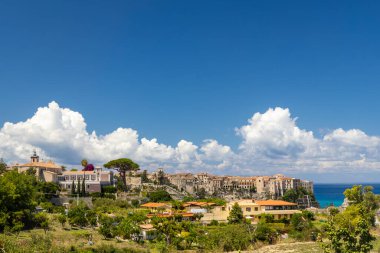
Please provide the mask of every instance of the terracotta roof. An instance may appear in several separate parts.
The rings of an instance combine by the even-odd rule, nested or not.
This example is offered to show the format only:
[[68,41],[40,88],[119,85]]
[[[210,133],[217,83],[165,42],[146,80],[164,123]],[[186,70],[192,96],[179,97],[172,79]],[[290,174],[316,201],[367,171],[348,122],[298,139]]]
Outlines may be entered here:
[[87,174],[85,175],[95,174],[98,172],[94,171],[86,171],[79,170],[75,171],[65,171],[61,174],[64,175],[78,174],[82,175]]
[[165,218],[170,218],[176,216],[174,215],[179,215],[183,217],[192,217],[195,215],[192,213],[179,213],[175,214],[148,214],[147,217],[150,218],[154,217]]
[[58,165],[51,161],[47,161],[49,162],[32,162],[24,164],[18,165],[16,166],[19,167],[32,167],[41,168],[58,169],[62,169],[62,167]]
[[257,200],[259,201],[255,201],[255,203],[261,206],[296,206],[297,204],[281,200]]
[[148,203],[142,204],[140,207],[156,208],[164,207],[168,207],[168,204],[164,203],[154,203],[150,202]]
[[187,202],[183,204],[184,207],[193,206],[211,206],[216,205],[215,203],[207,202],[196,202],[192,201],[194,202]]
[[151,224],[141,224],[138,226],[142,229],[146,230],[150,230],[154,229],[153,225]]

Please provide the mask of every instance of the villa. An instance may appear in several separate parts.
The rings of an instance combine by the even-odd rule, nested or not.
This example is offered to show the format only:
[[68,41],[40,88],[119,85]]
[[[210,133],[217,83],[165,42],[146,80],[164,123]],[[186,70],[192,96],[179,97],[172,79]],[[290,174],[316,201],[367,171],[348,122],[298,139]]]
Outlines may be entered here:
[[34,152],[30,162],[25,164],[17,164],[12,166],[12,168],[16,168],[19,173],[24,172],[32,168],[35,169],[36,176],[40,181],[57,183],[61,188],[65,190],[70,191],[73,185],[77,186],[78,180],[82,184],[84,178],[86,192],[94,192],[101,192],[102,186],[113,185],[114,180],[113,171],[103,171],[102,168],[96,168],[92,171],[64,171],[63,166],[56,165],[53,161],[43,162],[45,161],[40,161],[40,157]]

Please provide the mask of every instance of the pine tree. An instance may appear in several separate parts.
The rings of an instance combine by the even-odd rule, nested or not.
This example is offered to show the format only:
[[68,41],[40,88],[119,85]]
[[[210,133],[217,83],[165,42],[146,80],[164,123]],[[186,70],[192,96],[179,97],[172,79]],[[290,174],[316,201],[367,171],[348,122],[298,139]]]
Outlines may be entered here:
[[85,183],[85,177],[83,177],[82,186],[82,192],[81,193],[84,198],[86,194]]
[[76,194],[75,185],[74,180],[72,181],[71,190],[71,194],[74,195]]

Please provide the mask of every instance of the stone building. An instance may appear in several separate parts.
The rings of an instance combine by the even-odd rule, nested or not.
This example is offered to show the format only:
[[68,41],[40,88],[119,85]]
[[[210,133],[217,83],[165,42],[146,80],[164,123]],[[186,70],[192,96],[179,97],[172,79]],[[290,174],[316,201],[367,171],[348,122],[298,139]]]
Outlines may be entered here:
[[56,164],[52,161],[46,161],[48,162],[41,161],[39,156],[34,152],[30,162],[25,164],[18,164],[11,166],[17,169],[19,173],[25,172],[32,168],[35,169],[36,177],[40,180],[44,182],[53,182],[58,184],[63,189],[70,191],[73,183],[73,181],[76,186],[79,179],[82,185],[83,177],[85,181],[86,192],[100,192],[102,186],[113,185],[114,180],[112,171],[103,171],[102,168],[97,168],[93,171],[63,171],[63,167]]

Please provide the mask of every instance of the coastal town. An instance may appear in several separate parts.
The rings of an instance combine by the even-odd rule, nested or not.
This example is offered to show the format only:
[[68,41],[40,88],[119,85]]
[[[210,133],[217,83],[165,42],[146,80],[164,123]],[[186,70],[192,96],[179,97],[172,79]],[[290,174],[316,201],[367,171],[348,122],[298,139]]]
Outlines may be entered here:
[[[281,174],[270,176],[218,176],[205,173],[191,174],[193,173],[181,173],[169,174],[165,173],[163,169],[159,168],[158,170],[151,173],[143,172],[131,171],[125,177],[126,186],[131,190],[140,190],[145,187],[154,186],[162,186],[171,193],[172,197],[182,199],[186,196],[197,196],[201,194],[203,198],[207,196],[219,197],[232,202],[243,199],[264,200],[274,200],[281,199],[288,190],[304,189],[305,194],[295,201],[303,208],[319,207],[313,195],[314,191],[312,181],[304,180],[285,176]],[[114,170],[110,170],[100,167],[96,167],[85,160],[84,168],[67,170],[62,165],[58,165],[51,160],[45,161],[41,160],[35,150],[30,158],[30,162],[22,164],[17,163],[12,165],[7,166],[7,170],[16,170],[20,173],[33,169],[37,179],[44,182],[57,184],[63,194],[70,192],[76,187],[78,181],[83,182],[83,187],[87,193],[101,193],[104,186],[116,186],[118,180],[122,182],[121,174]],[[143,173],[146,179],[141,178]]]
[[[0,230],[13,234],[26,233],[40,229],[53,235],[57,243],[61,242],[62,238],[58,238],[54,231],[63,231],[71,245],[82,241],[81,249],[92,248],[104,240],[108,240],[108,247],[114,247],[113,239],[126,249],[138,252],[142,252],[148,248],[155,252],[178,251],[186,249],[202,249],[226,251],[260,247],[260,245],[273,244],[293,238],[300,238],[307,241],[322,242],[325,235],[322,228],[328,215],[336,215],[350,209],[353,200],[350,194],[363,194],[363,199],[372,199],[374,211],[378,208],[379,197],[373,194],[371,188],[359,186],[347,190],[345,204],[338,208],[332,206],[322,210],[314,196],[313,182],[280,174],[269,176],[221,176],[204,173],[166,173],[162,168],[149,172],[140,169],[138,164],[127,158],[112,160],[102,166],[95,166],[85,159],[81,161],[79,166],[69,170],[51,160],[43,160],[34,150],[28,163],[5,164],[0,158],[0,188],[9,189],[20,187],[14,200],[7,202],[0,200],[4,209],[0,215],[7,217],[0,224]],[[14,201],[25,202],[29,211],[35,217],[28,221],[28,216],[21,215],[19,223],[14,219],[20,215],[14,205]],[[226,242],[219,244],[212,240],[219,240],[215,231],[219,231]],[[70,231],[82,231],[81,239],[73,238]],[[306,248],[315,250],[318,244],[306,244]],[[234,245],[227,241],[231,236],[237,240]],[[66,249],[57,247],[57,252],[62,252]],[[57,227],[56,223],[61,223],[61,228]]]
[[[47,201],[56,205],[64,207],[65,213],[69,213],[70,208],[82,201],[89,206],[93,206],[93,200],[101,196],[108,198],[124,201],[145,210],[146,219],[144,223],[139,224],[139,234],[132,235],[143,240],[152,240],[156,238],[156,230],[153,224],[154,218],[172,219],[181,216],[181,220],[193,222],[197,221],[203,224],[228,223],[232,212],[237,209],[241,211],[240,218],[252,224],[257,224],[264,215],[269,216],[276,220],[291,220],[294,214],[302,214],[301,209],[314,208],[319,204],[314,200],[310,200],[313,194],[313,182],[305,180],[287,177],[283,175],[242,177],[238,176],[217,176],[206,173],[193,174],[189,173],[166,174],[162,168],[149,174],[145,171],[141,172],[137,169],[131,169],[128,174],[122,173],[116,169],[109,169],[92,165],[86,160],[82,160],[82,169],[76,169],[66,170],[65,167],[50,160],[45,161],[34,151],[28,163],[17,163],[5,166],[7,171],[15,171],[22,174],[30,174],[39,182],[50,185],[56,185],[54,195]],[[305,194],[291,202],[282,199],[289,190],[296,191],[302,189]],[[165,196],[155,200],[149,195],[157,192]],[[46,203],[42,204],[36,210],[46,212]],[[125,175],[125,180],[121,179],[121,175]],[[96,226],[102,226],[97,221]],[[125,185],[118,188],[125,181]]]

